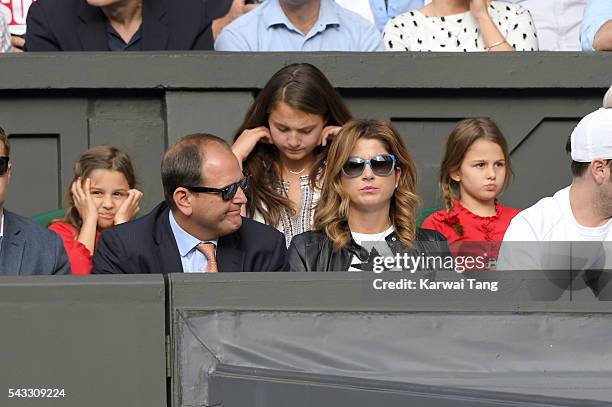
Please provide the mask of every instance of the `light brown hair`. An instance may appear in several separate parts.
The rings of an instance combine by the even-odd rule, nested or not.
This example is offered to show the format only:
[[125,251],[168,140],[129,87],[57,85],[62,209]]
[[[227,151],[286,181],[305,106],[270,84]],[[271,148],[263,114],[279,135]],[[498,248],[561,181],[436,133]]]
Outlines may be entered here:
[[476,141],[481,139],[490,141],[500,146],[502,150],[504,157],[506,169],[506,175],[501,191],[505,190],[511,182],[512,176],[512,170],[507,142],[502,133],[494,121],[489,118],[470,118],[459,121],[451,132],[446,142],[443,160],[440,168],[439,183],[442,193],[446,209],[449,212],[454,211],[454,201],[458,195],[459,187],[459,182],[452,179],[452,174],[459,170],[466,154],[468,150]]
[[396,129],[386,121],[358,119],[349,122],[343,126],[329,150],[327,158],[327,168],[323,178],[321,194],[315,213],[313,229],[318,230],[323,230],[333,243],[334,251],[338,250],[350,242],[351,236],[348,226],[349,201],[348,194],[343,190],[341,180],[341,170],[357,143],[361,139],[368,139],[379,140],[391,154],[395,155],[397,162],[397,168],[401,169],[398,185],[391,199],[389,218],[394,226],[399,239],[406,247],[411,247],[416,235],[416,212],[420,203],[419,199],[416,194],[417,177],[415,164]]
[[[342,125],[350,119],[351,115],[340,96],[320,70],[311,64],[297,63],[286,66],[274,74],[257,96],[245,117],[242,124],[235,134],[234,141],[246,130],[262,126],[268,127],[269,114],[279,103],[283,102],[299,111],[321,116],[326,125]],[[243,164],[244,171],[249,175],[250,188],[245,192],[247,197],[246,212],[248,217],[253,217],[257,211],[261,214],[266,224],[277,226],[280,221],[282,210],[287,209],[293,213],[291,201],[280,193],[282,180],[278,149],[272,144],[258,143]],[[315,148],[314,152],[316,160],[310,171],[309,175],[312,187],[316,187],[317,178],[323,169],[328,146]]]
[[[86,180],[94,170],[100,169],[120,172],[124,175],[128,183],[130,189],[135,188],[136,184],[135,176],[132,164],[128,155],[114,146],[108,145],[98,145],[90,148],[84,152],[74,166],[74,176],[71,184],[81,178],[81,181]],[[82,225],[82,219],[74,203],[70,186],[65,193],[64,204],[67,209],[64,217],[62,221],[68,223],[74,227],[79,231]]]

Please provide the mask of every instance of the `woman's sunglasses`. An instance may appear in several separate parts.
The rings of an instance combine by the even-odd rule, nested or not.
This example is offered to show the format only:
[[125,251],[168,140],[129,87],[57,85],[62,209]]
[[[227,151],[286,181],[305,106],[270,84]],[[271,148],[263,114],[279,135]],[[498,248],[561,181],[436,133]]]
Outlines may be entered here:
[[0,156],[0,176],[6,174],[7,170],[8,172],[9,161],[9,157],[7,156]]
[[244,192],[248,187],[248,176],[245,175],[239,182],[233,183],[222,188],[215,188],[199,186],[185,186],[185,188],[193,192],[210,193],[220,193],[223,201],[228,201],[232,200],[237,192],[238,188],[241,188]]
[[349,157],[348,159],[342,168],[342,174],[349,178],[353,178],[361,176],[363,174],[366,165],[370,165],[371,170],[375,175],[385,177],[390,175],[394,170],[396,166],[396,156],[389,154],[378,155],[366,160],[360,157]]

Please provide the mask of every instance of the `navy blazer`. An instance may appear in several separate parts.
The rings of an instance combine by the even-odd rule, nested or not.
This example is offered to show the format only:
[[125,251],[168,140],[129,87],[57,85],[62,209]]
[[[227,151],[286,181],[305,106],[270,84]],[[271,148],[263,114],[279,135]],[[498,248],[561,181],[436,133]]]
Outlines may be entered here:
[[[166,273],[182,272],[182,265],[176,241],[169,222],[169,209],[165,203],[161,203],[148,214],[136,220],[115,226],[102,232],[93,260],[93,274],[126,273]],[[231,234],[218,238],[216,257],[219,272],[239,272],[284,271],[286,267],[286,248],[283,234],[271,227],[243,217],[241,229]]]
[[[107,32],[106,28],[108,20],[100,8],[89,5],[86,0],[38,0],[30,6],[27,17],[26,51],[108,51]],[[143,0],[142,13],[142,51],[167,50],[212,50],[214,45],[211,25],[212,19],[203,0]]]
[[41,275],[70,274],[70,265],[61,238],[55,233],[27,218],[8,211],[4,210],[4,219],[3,236],[0,251],[0,275]]

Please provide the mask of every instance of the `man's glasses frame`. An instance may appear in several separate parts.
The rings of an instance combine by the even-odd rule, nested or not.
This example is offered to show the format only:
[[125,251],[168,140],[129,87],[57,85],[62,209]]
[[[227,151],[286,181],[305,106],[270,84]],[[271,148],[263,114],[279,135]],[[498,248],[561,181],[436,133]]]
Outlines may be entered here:
[[0,176],[4,175],[7,173],[9,166],[9,160],[10,162],[9,156],[0,156]]
[[369,165],[373,173],[378,176],[385,177],[390,175],[395,170],[397,162],[395,155],[391,154],[381,154],[368,159],[353,156],[349,157],[343,166],[341,171],[343,175],[349,178],[355,178],[361,176],[365,170],[366,165]]
[[244,192],[248,187],[248,176],[244,175],[240,181],[230,184],[222,188],[215,188],[200,186],[183,186],[188,190],[193,192],[206,193],[216,193],[221,194],[223,201],[229,201],[233,199],[239,188],[241,188]]

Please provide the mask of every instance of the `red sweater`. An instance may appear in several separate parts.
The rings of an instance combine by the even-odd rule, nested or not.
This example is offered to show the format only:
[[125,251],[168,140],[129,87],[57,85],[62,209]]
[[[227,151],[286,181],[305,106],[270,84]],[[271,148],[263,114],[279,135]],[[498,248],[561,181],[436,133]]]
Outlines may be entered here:
[[[421,228],[437,230],[446,237],[454,255],[461,253],[462,244],[458,242],[474,241],[481,242],[472,247],[483,248],[487,252],[490,258],[497,258],[500,244],[512,218],[521,211],[496,203],[496,215],[488,217],[482,217],[473,213],[461,205],[460,201],[457,199],[454,206],[454,212],[448,212],[444,209],[436,212],[426,218]],[[477,250],[467,245],[469,252]],[[458,229],[462,229],[463,234],[459,233]],[[466,245],[463,245],[465,251]]]
[[[83,275],[90,274],[93,267],[92,256],[86,246],[76,240],[77,236],[77,232],[76,228],[69,224],[61,221],[55,221],[49,227],[49,229],[57,233],[62,238],[69,260],[73,276],[74,275]],[[100,236],[100,233],[96,232],[95,243],[96,247]]]

